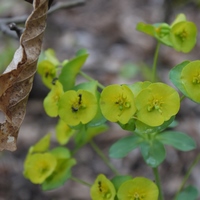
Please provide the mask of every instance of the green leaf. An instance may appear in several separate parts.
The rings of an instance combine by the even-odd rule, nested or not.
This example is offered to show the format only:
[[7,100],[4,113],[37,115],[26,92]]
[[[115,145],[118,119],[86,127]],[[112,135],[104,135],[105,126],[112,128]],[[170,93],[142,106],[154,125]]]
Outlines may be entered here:
[[155,33],[155,27],[153,25],[144,23],[143,22],[139,22],[136,27],[136,30],[140,31],[154,37]]
[[50,151],[51,154],[55,156],[57,160],[57,164],[55,169],[53,173],[42,183],[42,189],[45,190],[49,190],[57,188],[63,185],[71,176],[71,168],[76,164],[76,160],[72,158],[70,158],[70,152],[67,148],[61,147],[57,147]]
[[188,151],[192,150],[196,148],[196,144],[194,140],[189,136],[181,132],[173,131],[166,131],[162,133],[161,133],[156,136],[156,140],[157,139],[164,144],[166,144],[172,146],[177,149],[183,151]]
[[49,190],[57,188],[63,185],[71,176],[71,167],[76,164],[76,163],[75,159],[60,159],[57,161],[57,165],[55,170],[53,174],[48,177],[42,184],[42,189],[45,190]]
[[85,90],[92,93],[92,94],[96,95],[97,94],[96,90],[97,92],[97,86],[98,82],[96,81],[87,81],[89,82],[84,82],[79,84],[74,87],[73,86],[73,90],[77,91],[81,89],[84,90]]
[[189,63],[191,62],[189,61],[185,61],[177,65],[173,68],[170,70],[169,77],[172,83],[186,96],[187,96],[187,93],[183,84],[182,85],[181,76],[181,72],[185,66]]
[[173,116],[167,121],[166,121],[161,125],[156,127],[152,127],[145,124],[137,120],[136,123],[136,132],[140,134],[158,133],[164,130],[171,125],[171,124],[174,120],[175,117]]
[[135,125],[135,119],[132,118],[132,120],[131,118],[127,124],[123,124],[119,122],[118,123],[123,130],[133,131],[132,132],[134,131],[136,126]]
[[87,49],[86,49],[82,48],[84,49],[80,49],[76,52],[76,56],[80,56],[83,55],[88,54],[88,53]]
[[198,198],[198,191],[195,187],[190,185],[191,186],[186,187],[178,196],[176,199],[177,200],[197,200]]
[[111,179],[111,181],[113,184],[116,190],[117,192],[120,187],[125,181],[133,179],[132,176],[126,175],[118,175],[120,176],[116,176]]
[[154,168],[155,167],[156,167],[162,163],[166,156],[166,152],[163,144],[157,140],[154,140],[150,142],[142,142],[140,145],[140,150],[143,157],[147,165]]
[[126,156],[129,152],[137,148],[139,145],[143,140],[144,139],[140,137],[135,135],[130,135],[132,136],[128,136],[123,138],[119,140],[110,147],[109,152],[109,156],[112,158],[122,158]]
[[91,127],[86,127],[86,128],[84,127],[80,128],[79,132],[75,135],[75,141],[76,147],[80,147],[79,148],[87,143],[96,136],[104,132],[109,129],[108,125],[104,124],[100,124],[102,125]]
[[52,155],[53,154],[57,159],[67,159],[71,157],[70,151],[66,148],[64,147],[57,147],[55,148],[50,151]]
[[79,56],[78,56],[68,61],[63,67],[59,76],[59,80],[62,84],[64,89],[65,92],[73,87],[74,87],[76,75],[78,74],[81,68],[85,62],[88,56],[88,54],[84,54]]

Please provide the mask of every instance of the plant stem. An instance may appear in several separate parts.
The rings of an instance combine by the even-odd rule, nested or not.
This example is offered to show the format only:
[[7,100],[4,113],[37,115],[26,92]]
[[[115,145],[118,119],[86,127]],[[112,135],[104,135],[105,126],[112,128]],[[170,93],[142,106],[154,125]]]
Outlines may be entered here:
[[155,176],[155,181],[158,187],[159,191],[159,200],[164,200],[163,194],[161,186],[160,178],[158,170],[158,167],[154,167],[156,168],[153,168],[154,178]]
[[185,185],[193,169],[200,160],[200,154],[198,154],[194,161],[192,163],[184,177],[184,178],[179,189],[178,190],[178,191],[175,196],[175,200],[176,200],[176,199],[178,196],[180,192],[181,192]]
[[[85,73],[81,71],[78,73],[86,79],[90,81],[96,81],[96,80],[91,77]],[[106,88],[105,87],[97,81],[97,82],[98,87],[102,89]]]
[[95,142],[91,140],[90,143],[90,144],[95,151],[101,158],[105,163],[112,171],[114,174],[119,175],[119,173],[113,166],[105,156],[98,146],[94,143]]
[[156,82],[157,76],[157,68],[158,54],[160,46],[160,42],[158,42],[156,46],[156,50],[155,50],[153,63],[152,74],[152,82]]
[[79,183],[89,187],[93,186],[92,185],[82,180],[78,179],[74,177],[71,177],[71,181],[72,180]]
[[182,100],[187,96],[183,95],[180,99],[180,102],[182,102]]

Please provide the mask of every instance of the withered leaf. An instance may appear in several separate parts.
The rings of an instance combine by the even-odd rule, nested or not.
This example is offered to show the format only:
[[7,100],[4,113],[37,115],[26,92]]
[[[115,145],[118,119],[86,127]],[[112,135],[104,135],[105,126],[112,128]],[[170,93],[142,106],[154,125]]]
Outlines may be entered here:
[[28,18],[25,25],[25,29],[20,39],[20,47],[16,51],[14,55],[13,59],[5,71],[0,77],[0,111],[2,111],[5,117],[5,121],[0,124],[0,149],[1,151],[5,149],[12,151],[16,150],[16,143],[18,134],[20,127],[25,115],[26,109],[27,100],[32,87],[33,79],[36,70],[38,58],[40,54],[44,31],[46,26],[46,19],[48,8],[48,0],[33,0],[33,10],[31,14]]

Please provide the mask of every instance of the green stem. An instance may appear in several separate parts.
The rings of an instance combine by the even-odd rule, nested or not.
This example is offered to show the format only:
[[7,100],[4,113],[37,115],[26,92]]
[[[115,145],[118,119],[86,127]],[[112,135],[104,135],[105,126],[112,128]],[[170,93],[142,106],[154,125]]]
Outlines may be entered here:
[[155,50],[153,63],[152,74],[152,82],[156,82],[157,76],[157,68],[158,54],[160,46],[160,42],[158,42],[156,46],[156,50]]
[[160,177],[158,170],[158,169],[156,166],[154,169],[153,167],[154,178],[155,176],[155,181],[158,187],[159,191],[159,200],[164,200],[163,194],[161,186]]
[[187,181],[190,176],[191,173],[193,169],[197,164],[200,160],[200,154],[198,154],[194,161],[192,163],[184,177],[184,178],[180,187],[178,190],[178,191],[175,196],[175,200],[176,200],[176,199],[181,191],[182,191]]
[[71,177],[71,181],[72,180],[86,186],[91,187],[92,185],[84,181],[74,177]]
[[[96,81],[96,80],[91,77],[85,73],[81,71],[78,73],[86,79],[90,81]],[[105,87],[97,81],[97,82],[98,87],[102,89],[106,88]]]
[[182,102],[182,100],[187,96],[183,95],[180,99],[180,102]]
[[99,148],[94,142],[94,140],[93,142],[91,139],[90,144],[95,151],[101,158],[105,163],[112,171],[114,174],[119,175],[119,173],[113,166],[105,156],[101,150]]

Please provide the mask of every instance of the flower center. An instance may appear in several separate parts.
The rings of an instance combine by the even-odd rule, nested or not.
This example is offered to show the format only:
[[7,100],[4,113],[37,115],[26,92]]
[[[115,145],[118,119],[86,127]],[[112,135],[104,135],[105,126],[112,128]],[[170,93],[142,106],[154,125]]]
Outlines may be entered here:
[[197,75],[193,77],[192,83],[197,84],[199,84],[200,82],[200,74],[198,73]]
[[133,193],[135,194],[129,194],[128,198],[129,196],[129,200],[144,200],[144,195],[142,195],[137,192]]
[[162,103],[162,97],[161,99],[155,98],[151,99],[153,100],[149,100],[149,104],[147,108],[148,111],[150,112],[154,110],[156,110],[160,112],[161,114],[162,112],[162,105],[163,101]]
[[183,43],[186,39],[188,34],[187,33],[184,28],[182,31],[176,34],[180,39]]
[[103,186],[101,181],[98,181],[98,186],[99,192],[100,192],[102,197],[104,198],[102,199],[110,199],[111,195],[111,194],[108,189],[104,186]]
[[82,94],[78,94],[78,96],[75,102],[74,101],[71,107],[72,111],[73,112],[77,112],[80,108],[84,108],[84,106],[82,104]]
[[119,96],[118,95],[116,102],[115,100],[115,104],[117,104],[119,108],[119,110],[123,111],[121,110],[123,110],[131,107],[130,102],[127,101],[127,97],[125,96],[123,96],[123,94]]

